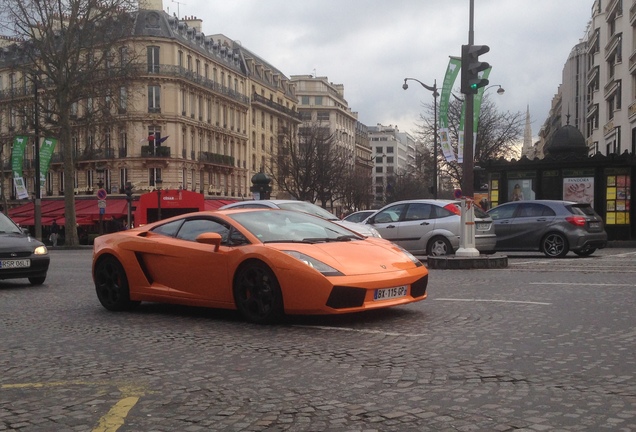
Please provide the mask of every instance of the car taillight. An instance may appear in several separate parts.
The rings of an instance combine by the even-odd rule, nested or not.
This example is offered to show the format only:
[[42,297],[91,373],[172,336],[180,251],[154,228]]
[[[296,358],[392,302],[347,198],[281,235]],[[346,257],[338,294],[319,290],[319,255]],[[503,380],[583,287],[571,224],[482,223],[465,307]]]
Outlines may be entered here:
[[565,218],[567,222],[568,222],[576,226],[579,226],[584,227],[586,224],[586,218],[581,216],[570,216]]
[[459,207],[455,204],[453,203],[451,203],[444,206],[444,209],[448,210],[453,213],[457,215],[461,215],[461,211]]

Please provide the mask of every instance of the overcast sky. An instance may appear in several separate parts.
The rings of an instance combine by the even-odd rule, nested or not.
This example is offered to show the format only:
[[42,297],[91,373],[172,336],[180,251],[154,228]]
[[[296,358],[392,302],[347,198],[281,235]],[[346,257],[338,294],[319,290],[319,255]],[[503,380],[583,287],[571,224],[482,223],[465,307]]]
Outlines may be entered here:
[[[424,103],[432,104],[432,94],[414,81],[406,92],[402,88],[404,77],[413,77],[431,86],[436,79],[440,88],[450,56],[461,56],[461,45],[468,43],[470,0],[227,0],[163,0],[164,10],[184,16],[195,16],[203,20],[203,33],[207,35],[221,33],[263,58],[286,75],[314,74],[328,77],[330,82],[344,85],[345,99],[363,124],[397,125],[401,131],[415,132]],[[476,45],[489,45],[490,52],[480,57],[491,64],[490,84],[499,84],[506,89],[504,96],[497,95],[494,87],[487,92],[501,111],[522,112],[529,106],[534,140],[548,115],[552,99],[562,80],[562,70],[571,50],[584,37],[594,0],[474,0],[474,41]]]

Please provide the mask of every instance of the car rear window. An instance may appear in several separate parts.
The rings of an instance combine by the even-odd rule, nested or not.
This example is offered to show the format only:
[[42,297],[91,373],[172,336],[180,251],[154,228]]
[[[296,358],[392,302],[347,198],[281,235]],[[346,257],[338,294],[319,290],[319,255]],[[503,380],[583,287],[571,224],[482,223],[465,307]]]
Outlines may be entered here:
[[572,213],[578,215],[594,216],[596,214],[594,210],[591,206],[590,204],[573,204],[565,207]]

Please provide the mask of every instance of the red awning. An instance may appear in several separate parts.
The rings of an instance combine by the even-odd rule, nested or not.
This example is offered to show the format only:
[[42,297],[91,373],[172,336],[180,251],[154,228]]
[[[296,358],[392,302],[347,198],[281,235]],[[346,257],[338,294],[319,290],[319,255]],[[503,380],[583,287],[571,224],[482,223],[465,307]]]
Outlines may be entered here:
[[[60,225],[64,225],[65,221],[65,204],[63,199],[57,199],[53,200],[42,200],[41,205],[41,225],[51,225],[54,219]],[[99,220],[99,213],[98,200],[96,199],[75,199],[76,220],[79,225],[91,225]],[[104,220],[110,220],[114,218],[122,218],[127,217],[127,202],[125,197],[111,197],[106,199],[106,206],[102,218]],[[34,202],[28,202],[21,206],[9,210],[9,216],[17,223],[24,226],[34,225]]]

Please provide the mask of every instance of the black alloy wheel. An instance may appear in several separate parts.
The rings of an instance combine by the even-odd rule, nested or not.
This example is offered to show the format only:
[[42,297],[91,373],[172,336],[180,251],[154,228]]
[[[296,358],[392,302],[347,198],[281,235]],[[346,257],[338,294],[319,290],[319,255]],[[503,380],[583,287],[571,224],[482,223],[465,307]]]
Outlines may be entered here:
[[109,256],[99,260],[95,267],[94,277],[97,296],[102,306],[108,310],[115,311],[120,311],[129,310],[140,304],[140,302],[130,300],[129,287],[125,270],[121,263],[115,257]]
[[567,254],[569,250],[569,246],[566,238],[562,234],[558,233],[548,233],[541,242],[542,250],[546,256],[554,258],[559,258],[563,257]]
[[273,272],[268,266],[261,262],[254,261],[245,264],[238,270],[235,276],[233,290],[236,307],[243,317],[248,321],[259,324],[269,324],[277,322],[282,318],[284,309],[282,295],[279,284]]

